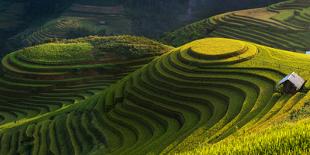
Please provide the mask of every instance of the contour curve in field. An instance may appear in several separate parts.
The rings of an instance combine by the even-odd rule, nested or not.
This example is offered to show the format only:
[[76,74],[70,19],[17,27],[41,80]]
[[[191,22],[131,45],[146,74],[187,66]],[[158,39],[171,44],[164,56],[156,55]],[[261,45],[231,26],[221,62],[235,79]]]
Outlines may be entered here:
[[194,62],[192,63],[197,63],[199,62],[211,65],[226,64],[234,63],[247,60],[250,59],[256,55],[258,51],[257,47],[254,46],[250,44],[240,41],[231,39],[221,38],[206,38],[208,39],[203,39],[195,41],[192,42],[180,47],[181,55],[185,56],[182,58],[188,58],[188,60]]
[[213,39],[206,40],[202,40],[194,42],[194,44],[190,47],[192,51],[193,52],[204,55],[211,58],[214,57],[215,59],[219,58],[228,57],[235,55],[237,55],[241,52],[245,51],[245,44],[239,41],[235,41],[227,39],[211,38]]
[[230,12],[214,16],[191,24],[170,33],[165,34],[162,38],[162,41],[166,42],[175,46],[179,46],[189,42],[195,40],[207,37],[221,37],[241,40],[253,42],[261,45],[303,53],[309,48],[309,41],[310,5],[310,1],[306,0],[289,0],[275,4],[274,4],[264,8],[253,9]]
[[[274,90],[276,83],[293,69],[306,79],[310,80],[310,71],[303,66],[309,66],[310,58],[304,55],[271,48],[247,42],[218,38],[210,38],[195,41],[173,49],[156,58],[146,65],[124,77],[116,83],[97,93],[79,101],[76,106],[64,112],[58,112],[35,121],[17,125],[11,128],[6,128],[0,131],[0,139],[7,144],[13,144],[20,143],[26,140],[30,141],[29,150],[25,149],[22,144],[11,146],[5,145],[0,147],[0,154],[6,154],[15,150],[25,150],[32,154],[47,154],[51,152],[55,154],[123,154],[172,153],[182,151],[182,149],[196,146],[203,142],[215,143],[229,136],[242,128],[252,128],[265,123],[274,118],[290,112],[295,106],[303,103],[308,96],[307,89],[294,95],[278,93]],[[290,54],[290,59],[277,59]],[[58,89],[57,91],[66,92],[68,89]],[[70,87],[74,90],[83,87]],[[281,64],[292,65],[287,67]],[[58,94],[52,94],[55,98]],[[40,98],[42,102],[45,98]],[[296,63],[287,63],[292,61]]]

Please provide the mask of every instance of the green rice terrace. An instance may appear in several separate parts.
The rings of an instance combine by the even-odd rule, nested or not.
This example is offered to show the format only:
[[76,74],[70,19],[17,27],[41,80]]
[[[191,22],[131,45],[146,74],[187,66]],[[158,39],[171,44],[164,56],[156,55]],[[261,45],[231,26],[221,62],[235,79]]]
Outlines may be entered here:
[[197,39],[208,37],[221,37],[241,40],[248,41],[272,47],[305,53],[304,52],[310,49],[310,0],[288,0],[263,8],[251,9],[231,12],[218,15],[200,21],[186,26],[170,33],[165,34],[162,38],[163,41],[173,45],[178,46]]
[[29,47],[9,54],[3,58],[0,82],[0,154],[56,154],[99,154],[186,154],[289,154],[306,154],[310,152],[310,132],[309,120],[310,86],[308,81],[297,93],[284,93],[275,85],[288,74],[295,72],[306,80],[310,80],[310,56],[272,48],[244,41],[221,38],[208,38],[194,41],[175,48],[141,37],[116,36],[114,37],[90,37],[71,40],[66,40]]
[[[240,0],[224,0],[225,6],[218,5],[210,0],[173,0],[167,1],[161,0],[157,1],[151,0],[63,0],[46,0],[42,1],[30,0],[8,0],[0,0],[0,10],[5,13],[0,13],[0,36],[2,28],[1,25],[10,25],[6,27],[12,31],[12,33],[4,37],[0,43],[0,49],[7,53],[21,48],[35,45],[56,39],[70,39],[92,35],[106,36],[113,35],[139,35],[150,37],[157,40],[163,33],[174,30],[179,27],[221,12],[248,8],[259,7],[281,1],[282,0],[261,0],[258,2],[245,2],[239,5],[234,5]],[[10,7],[1,3],[18,4],[18,7],[14,7],[7,13],[1,9],[3,5],[4,10]],[[14,22],[23,22],[19,29],[15,29],[10,23]],[[1,20],[2,15],[6,20]]]
[[13,49],[35,45],[49,41],[55,39],[68,39],[82,37],[90,35],[102,35],[125,34],[131,34],[131,29],[130,20],[124,16],[124,10],[123,6],[107,6],[85,5],[78,3],[74,4],[64,12],[57,18],[49,21],[44,24],[39,26],[31,27],[16,35],[10,38],[7,45],[9,49]]
[[[179,1],[127,0],[70,0],[22,1],[0,0],[0,96],[0,155],[151,155],[155,154],[206,155],[255,155],[259,154],[300,155],[310,155],[310,0],[267,0],[235,3],[231,0],[221,1],[226,6],[220,7],[215,1],[185,0]],[[142,36],[150,36],[159,40],[148,39]],[[187,25],[191,20],[201,20]],[[249,8],[245,10],[233,11],[240,8]],[[230,12],[214,15],[225,10]],[[173,32],[166,32],[177,27]],[[134,34],[141,36],[130,36]]]

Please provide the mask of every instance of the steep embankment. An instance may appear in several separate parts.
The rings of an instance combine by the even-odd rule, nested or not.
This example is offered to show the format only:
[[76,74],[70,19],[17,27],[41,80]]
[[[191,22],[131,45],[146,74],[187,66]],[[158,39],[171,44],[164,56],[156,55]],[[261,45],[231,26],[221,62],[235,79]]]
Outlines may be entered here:
[[173,45],[178,46],[193,40],[206,37],[221,37],[244,40],[272,47],[293,51],[304,52],[309,49],[310,39],[310,27],[309,29],[310,21],[310,1],[306,0],[290,0],[276,4],[275,4],[265,8],[254,9],[232,12],[215,16],[184,27],[163,36],[162,40]]
[[[19,152],[37,154],[46,154],[50,153],[59,154],[101,154],[105,153],[118,154],[143,154],[151,152],[156,154],[161,152],[180,151],[194,148],[203,142],[217,142],[227,137],[239,129],[247,130],[262,126],[273,120],[280,120],[293,109],[298,109],[309,101],[309,83],[302,91],[293,95],[280,93],[274,90],[276,83],[287,74],[295,71],[308,81],[310,77],[309,67],[310,56],[279,50],[241,41],[215,38],[199,40],[172,50],[132,73],[103,91],[91,91],[92,88],[80,86],[91,85],[97,87],[106,85],[91,79],[84,79],[85,83],[76,86],[71,84],[52,89],[33,96],[28,95],[17,104],[11,101],[19,101],[19,98],[3,96],[3,122],[0,126],[0,137],[1,141],[0,152],[4,154]],[[19,61],[12,61],[18,68],[8,65],[6,59],[14,60],[20,51],[7,56],[2,62],[11,71],[29,73],[29,64],[21,65]],[[28,118],[12,121],[25,116],[40,107],[45,107],[60,104],[49,113]],[[48,59],[39,57],[40,61],[48,61],[49,65],[44,67],[44,71],[55,68],[50,62],[54,62],[54,58]],[[21,83],[28,85],[37,81],[22,78]],[[82,93],[73,93],[81,89],[86,90],[89,97],[83,97]],[[15,84],[14,87],[3,87],[12,91],[21,91]],[[79,49],[88,49],[90,44],[82,44]],[[68,99],[76,101],[69,108],[67,103]],[[31,71],[42,72],[36,64]],[[48,102],[57,97],[54,104]],[[34,107],[25,109],[17,106]],[[32,62],[40,62],[36,59],[31,59]],[[105,76],[107,72],[102,72],[101,76]],[[11,74],[4,73],[4,78]],[[107,79],[101,77],[99,81]],[[51,78],[56,75],[47,75]],[[87,76],[92,75],[88,71]]]

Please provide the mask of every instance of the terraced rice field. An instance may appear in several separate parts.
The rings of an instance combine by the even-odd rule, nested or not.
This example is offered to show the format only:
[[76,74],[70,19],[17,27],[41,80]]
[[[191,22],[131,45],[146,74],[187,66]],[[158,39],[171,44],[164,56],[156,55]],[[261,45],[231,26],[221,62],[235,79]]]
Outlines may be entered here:
[[[2,61],[0,81],[1,85],[0,92],[0,124],[3,125],[26,118],[32,118],[65,108],[70,105],[81,101],[92,96],[97,92],[101,91],[111,84],[150,61],[155,57],[172,48],[144,38],[124,36],[118,37],[93,37],[76,40],[69,40],[58,43],[46,44],[28,48],[7,55]],[[109,46],[114,44],[120,45],[127,44],[128,50],[124,45],[122,50]],[[129,59],[126,55],[122,55],[123,50],[127,50],[128,53],[133,52],[134,54]],[[108,51],[104,48],[109,43]],[[144,49],[141,53],[141,47]],[[155,53],[152,48],[156,49]]]
[[131,27],[130,22],[124,15],[124,8],[121,6],[108,7],[102,6],[97,6],[77,4],[73,4],[70,8],[65,11],[60,17],[43,24],[37,27],[29,28],[22,32],[10,38],[7,46],[11,49],[16,49],[35,45],[57,39],[69,39],[88,36],[91,35],[98,35],[102,36],[106,35],[125,34],[130,34],[131,31],[130,28]]
[[271,47],[304,53],[305,51],[309,50],[310,41],[310,1],[306,0],[290,0],[276,4],[275,4],[265,8],[254,9],[232,12],[214,16],[209,18],[187,26],[163,36],[162,40],[167,43],[177,46],[181,45],[190,41],[206,37],[221,37],[242,40],[248,41]]
[[61,19],[54,20],[49,22],[45,25],[41,27],[32,29],[28,29],[23,32],[16,35],[9,39],[9,45],[12,49],[16,48],[32,46],[38,44],[46,42],[55,38],[64,38],[62,39],[68,38],[68,33],[72,30],[77,30],[85,25],[79,20],[83,20],[80,18],[59,18]]
[[[275,90],[275,84],[287,74],[295,71],[308,81],[310,77],[308,66],[310,66],[309,56],[271,48],[243,41],[219,38],[209,38],[195,41],[171,50],[123,78],[116,83],[107,87],[111,82],[109,77],[122,77],[130,71],[125,71],[120,75],[109,74],[106,70],[95,76],[87,71],[85,76],[78,74],[67,78],[59,79],[66,76],[70,69],[54,64],[35,64],[36,60],[20,60],[17,52],[10,54],[2,60],[4,71],[2,78],[6,86],[0,91],[8,93],[0,97],[3,103],[1,108],[0,143],[0,154],[119,154],[176,153],[194,147],[203,142],[214,143],[226,138],[240,129],[248,130],[265,125],[272,120],[279,119],[286,115],[292,110],[297,108],[309,101],[309,87],[305,87],[302,91],[295,94],[283,94]],[[31,94],[23,92],[24,87],[34,87]],[[128,63],[121,62],[122,66],[136,66],[134,62]],[[97,64],[89,64],[87,68],[97,66]],[[78,81],[83,81],[83,84],[73,84]],[[144,64],[138,59],[139,64]],[[50,78],[54,79],[52,84]]]
[[214,144],[204,144],[192,150],[183,152],[181,154],[187,155],[191,154],[202,155],[206,154],[210,155],[225,154],[309,154],[309,140],[310,136],[309,132],[310,128],[309,119],[306,119],[295,122],[288,122],[272,126],[262,131],[247,132],[246,134],[239,134],[235,136],[226,139],[218,143]]

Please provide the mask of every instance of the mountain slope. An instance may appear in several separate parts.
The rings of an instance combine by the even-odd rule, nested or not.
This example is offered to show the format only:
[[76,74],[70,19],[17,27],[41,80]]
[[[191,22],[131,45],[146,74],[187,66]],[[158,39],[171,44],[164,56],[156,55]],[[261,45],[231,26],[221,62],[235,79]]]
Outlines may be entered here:
[[131,34],[131,29],[130,20],[125,15],[124,8],[122,5],[108,6],[82,5],[83,4],[73,4],[68,9],[57,18],[49,21],[38,27],[33,27],[29,28],[22,32],[10,38],[7,44],[7,49],[17,49],[22,47],[26,47],[46,42],[50,40],[57,39],[69,39],[83,37],[91,35],[98,35],[105,36],[103,35],[124,34]]
[[[25,10],[24,5],[23,3],[14,3],[10,1],[0,1],[0,36],[1,34],[0,41],[0,48],[4,47],[5,43],[7,39],[8,38],[17,33],[16,31],[23,27],[24,27],[26,21],[23,18],[23,14],[25,14]],[[2,56],[2,52],[1,51],[0,56]]]
[[221,37],[244,40],[272,47],[305,53],[304,52],[309,49],[310,31],[309,27],[310,23],[310,2],[306,0],[290,0],[276,4],[275,4],[265,8],[253,9],[227,13],[215,16],[184,27],[163,36],[162,40],[167,43],[171,44],[175,46],[181,45],[190,41],[206,37]]
[[116,81],[150,61],[155,57],[171,49],[172,48],[145,38],[125,36],[118,36],[116,37],[91,37],[72,40],[65,40],[61,42],[45,44],[27,48],[18,51],[7,55],[2,61],[2,65],[0,75],[0,108],[0,125],[25,118],[32,118],[67,106],[85,99],[104,89]]
[[[86,98],[78,100],[70,107],[64,106],[60,109],[31,119],[22,119],[15,122],[10,121],[0,126],[0,135],[1,143],[0,150],[1,154],[21,152],[35,154],[46,154],[50,153],[59,154],[124,154],[167,153],[174,149],[195,147],[201,142],[218,142],[240,129],[256,128],[265,124],[272,119],[278,119],[289,114],[292,109],[300,107],[309,101],[309,84],[296,94],[283,94],[275,91],[275,84],[287,74],[295,71],[308,81],[310,77],[309,66],[309,56],[271,48],[243,41],[217,38],[195,41],[170,51],[155,59],[148,64],[132,73],[103,91],[99,91]],[[56,94],[49,92],[44,94],[52,96]],[[13,104],[9,104],[7,108],[14,108]],[[70,91],[79,89],[71,86]],[[54,68],[51,64],[47,68]],[[44,97],[40,100],[44,103]]]
[[[280,1],[278,0],[262,0],[255,2],[242,1],[242,3],[237,3],[238,0],[224,0],[225,6],[219,5],[219,1],[207,0],[172,0],[168,1],[162,0],[155,1],[149,0],[130,0],[126,1],[120,0],[81,0],[75,1],[71,0],[61,1],[60,0],[54,1],[50,0],[46,1],[39,1],[31,0],[20,4],[25,5],[25,12],[18,16],[17,18],[28,19],[24,26],[29,26],[20,32],[16,31],[10,35],[3,38],[3,48],[8,52],[22,48],[39,44],[54,39],[69,39],[94,35],[106,36],[110,35],[131,34],[139,35],[154,38],[159,38],[165,32],[171,31],[185,24],[208,17],[215,14],[233,10],[263,6]],[[11,16],[3,15],[6,18]],[[1,34],[1,26],[0,28],[0,36]]]

